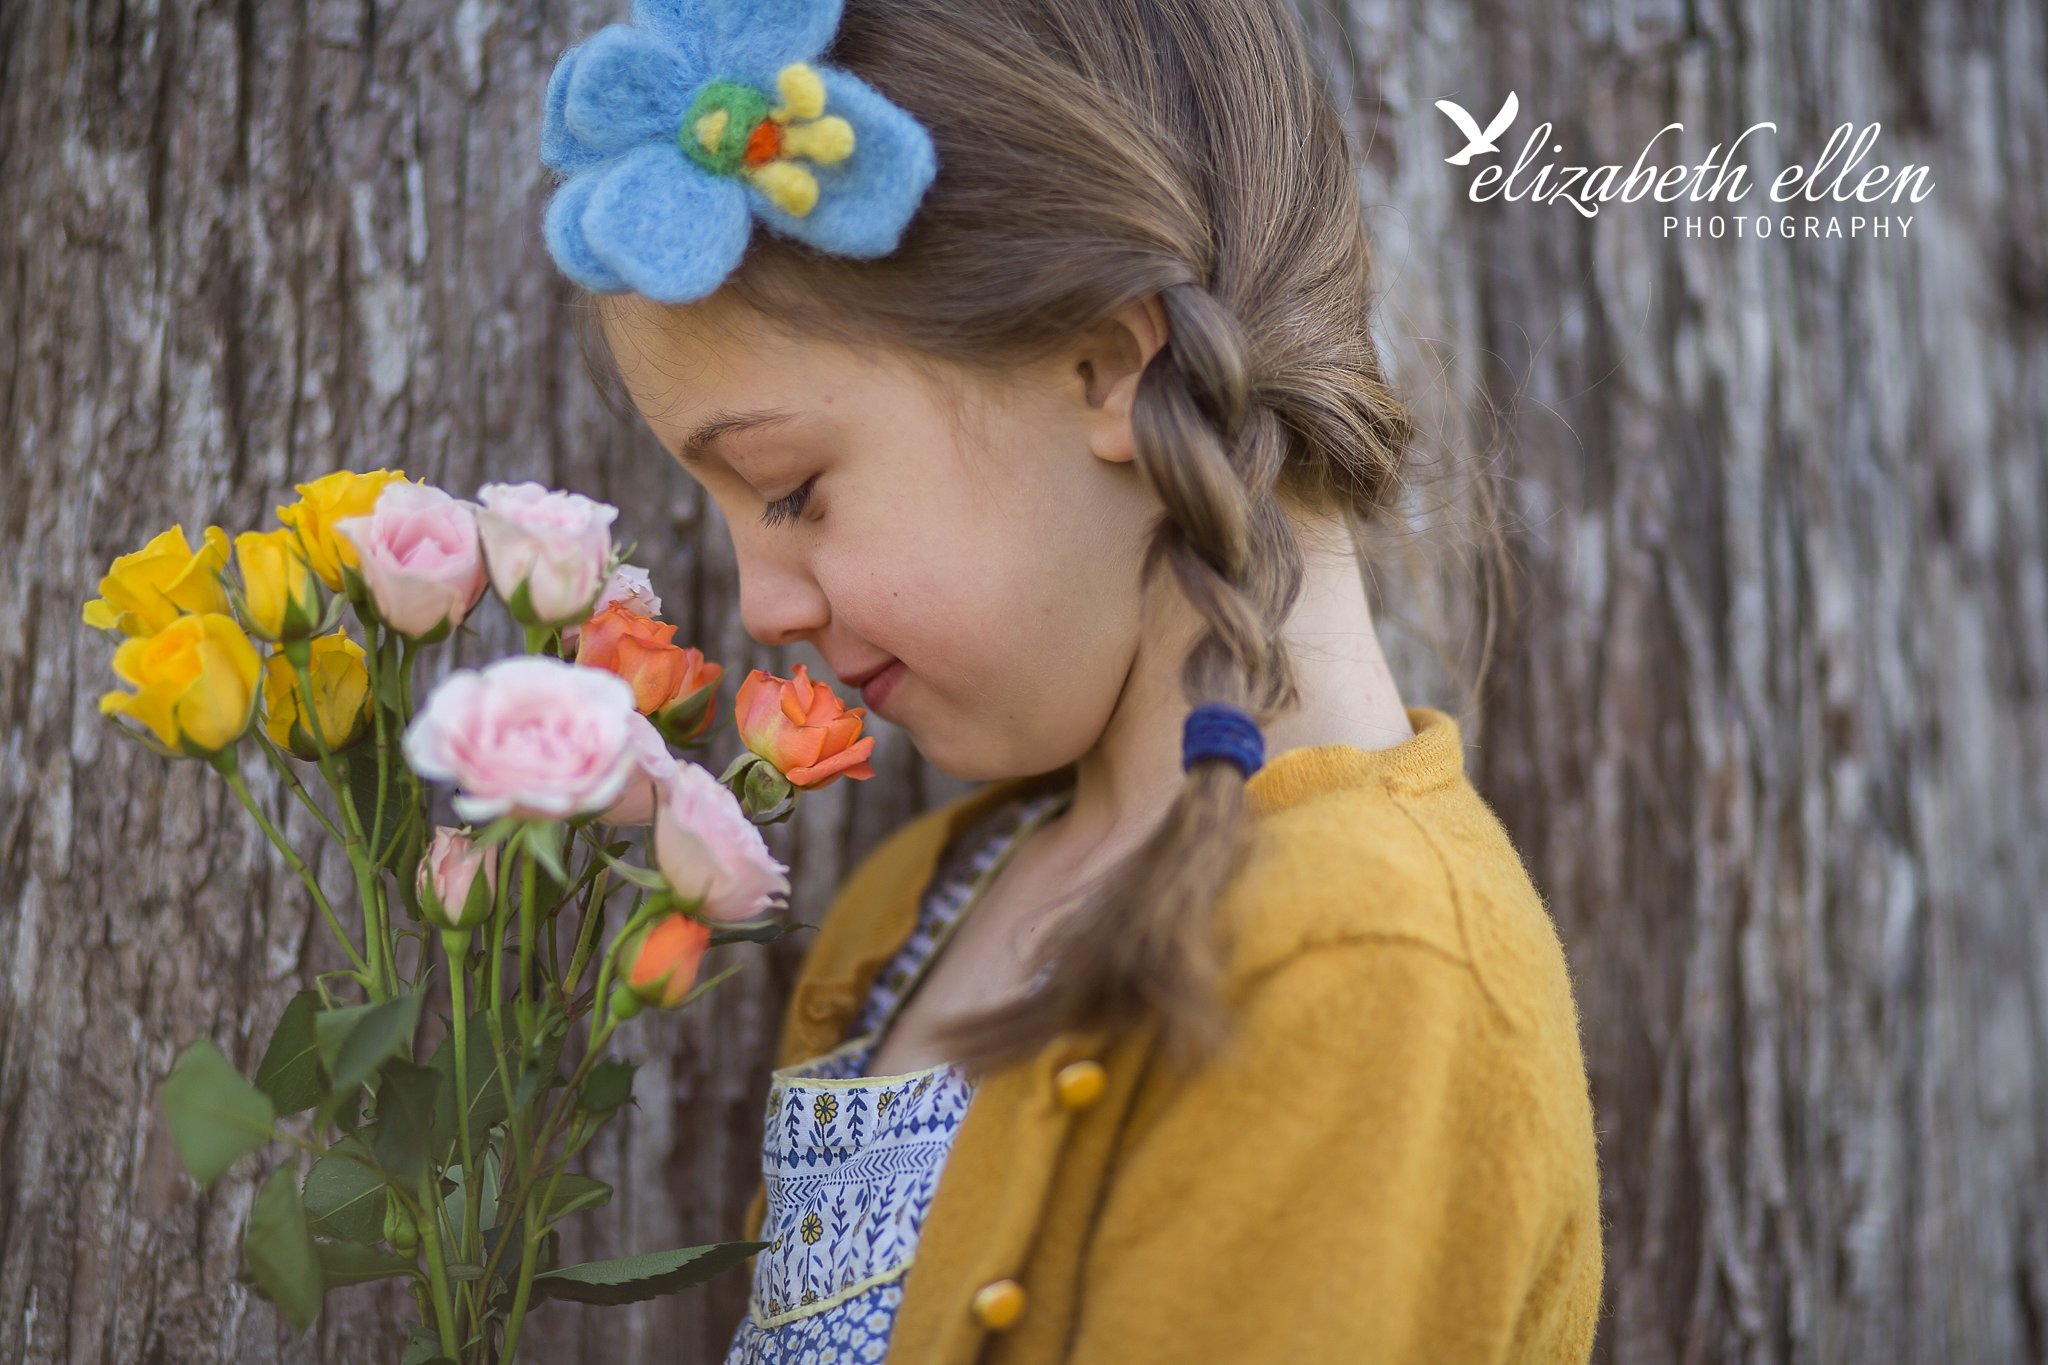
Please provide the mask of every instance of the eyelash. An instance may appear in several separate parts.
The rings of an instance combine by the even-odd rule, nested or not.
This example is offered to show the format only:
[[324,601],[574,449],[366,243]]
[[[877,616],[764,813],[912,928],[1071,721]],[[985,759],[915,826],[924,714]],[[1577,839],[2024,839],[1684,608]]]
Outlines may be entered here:
[[800,516],[808,502],[811,491],[819,476],[814,475],[791,494],[765,506],[761,519],[764,524],[775,525]]

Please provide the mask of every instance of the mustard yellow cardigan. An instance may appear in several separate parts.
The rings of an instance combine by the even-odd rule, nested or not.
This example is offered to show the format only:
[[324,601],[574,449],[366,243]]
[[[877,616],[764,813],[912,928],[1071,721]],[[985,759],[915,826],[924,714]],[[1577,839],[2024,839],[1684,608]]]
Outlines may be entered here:
[[[1247,783],[1260,842],[1217,906],[1237,935],[1228,980],[1242,1026],[1226,1051],[1195,1074],[1175,1079],[1161,1064],[1154,1023],[1120,1037],[1067,1035],[1032,1060],[984,1077],[956,1135],[906,1279],[888,1361],[895,1365],[1225,1365],[1445,1365],[1587,1361],[1601,1297],[1602,1231],[1592,1113],[1566,963],[1553,924],[1502,824],[1465,777],[1459,725],[1442,710],[1409,707],[1415,737],[1384,751],[1328,744],[1278,752]],[[808,1059],[840,1044],[876,973],[912,931],[923,890],[951,836],[998,801],[1072,777],[1068,769],[994,783],[907,822],[854,869],[816,934],[785,1014],[777,1066]],[[757,1185],[743,1235],[758,1237],[766,1196]]]

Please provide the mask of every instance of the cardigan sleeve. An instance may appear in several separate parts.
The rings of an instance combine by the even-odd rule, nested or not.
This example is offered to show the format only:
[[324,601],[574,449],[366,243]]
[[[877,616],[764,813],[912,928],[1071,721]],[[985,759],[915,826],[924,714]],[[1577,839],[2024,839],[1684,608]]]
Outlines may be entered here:
[[1240,1007],[1240,1032],[1224,1053],[1133,1115],[1130,1142],[1105,1195],[1084,1269],[1070,1365],[1242,1361],[1457,1365],[1540,1361],[1584,1365],[1597,1306],[1597,1264],[1587,1292],[1583,1235],[1567,1237],[1569,1220],[1584,1213],[1570,1117],[1584,1070],[1566,1070],[1537,1030],[1513,1030],[1465,964],[1425,943],[1381,939],[1308,948],[1261,980]]

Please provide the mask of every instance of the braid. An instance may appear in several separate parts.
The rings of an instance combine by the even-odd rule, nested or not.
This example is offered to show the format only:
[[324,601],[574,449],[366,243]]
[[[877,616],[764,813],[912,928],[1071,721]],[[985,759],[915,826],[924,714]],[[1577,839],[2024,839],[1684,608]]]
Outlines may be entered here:
[[1241,326],[1234,315],[1198,284],[1180,283],[1161,291],[1172,334],[1140,379],[1133,419],[1138,468],[1166,509],[1166,518],[1146,554],[1146,575],[1162,560],[1170,566],[1180,590],[1210,627],[1184,665],[1183,684],[1191,704],[1212,699],[1246,707],[1262,719],[1296,700],[1293,663],[1278,641],[1278,630],[1300,589],[1302,568],[1299,549],[1275,494],[1288,455],[1284,430],[1272,408],[1257,401]]

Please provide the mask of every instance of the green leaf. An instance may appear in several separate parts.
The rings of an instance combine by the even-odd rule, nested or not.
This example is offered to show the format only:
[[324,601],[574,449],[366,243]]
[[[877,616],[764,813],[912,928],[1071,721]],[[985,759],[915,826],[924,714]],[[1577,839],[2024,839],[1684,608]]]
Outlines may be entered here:
[[[478,1212],[478,1226],[486,1230],[492,1228],[497,1218],[499,1187],[498,1157],[495,1150],[487,1146],[477,1162],[483,1175]],[[466,1226],[466,1202],[474,1191],[465,1166],[455,1164],[447,1167],[443,1173],[445,1179],[456,1187],[444,1194],[444,1202],[449,1223],[453,1226]]]
[[349,1242],[372,1243],[381,1237],[385,1200],[383,1175],[369,1165],[370,1155],[361,1138],[351,1136],[314,1162],[305,1182],[304,1203],[311,1218],[312,1233]]
[[505,841],[525,827],[527,822],[517,816],[501,816],[491,821],[473,836],[473,847],[477,849],[487,848]]
[[617,875],[635,885],[651,891],[667,891],[671,888],[659,872],[628,863],[607,853],[603,853],[606,862]]
[[[508,1116],[504,1090],[499,1077],[485,1011],[479,1010],[472,1015],[466,1029],[469,1124],[472,1140],[480,1143],[490,1128]],[[455,1075],[452,1032],[443,1038],[429,1064],[443,1080],[436,1101],[435,1131],[452,1141],[459,1137],[460,1125],[455,1103]]]
[[620,1059],[606,1059],[593,1067],[586,1078],[579,1096],[579,1107],[594,1114],[607,1114],[618,1108],[631,1098],[632,1083],[635,1066]]
[[[344,754],[346,778],[356,811],[372,850],[384,850],[407,810],[405,770],[404,761],[394,752],[387,752],[382,820],[378,821],[377,802],[379,777],[375,743],[371,741],[355,745]],[[388,853],[383,866],[393,865]]]
[[564,827],[559,821],[536,821],[529,825],[525,846],[539,866],[552,880],[558,889],[569,884],[569,878],[562,860]]
[[728,924],[714,930],[707,945],[713,947],[735,942],[767,943],[796,930],[817,927],[809,922],[797,921],[784,922],[766,921]]
[[422,1178],[435,1136],[434,1125],[435,1106],[440,1087],[439,1073],[398,1058],[385,1064],[377,1093],[378,1119],[373,1151],[378,1163],[392,1178],[410,1189]]
[[325,1285],[293,1170],[288,1164],[272,1173],[257,1196],[243,1243],[244,1256],[253,1279],[263,1294],[279,1307],[296,1331],[304,1330],[320,1314]]
[[416,1263],[392,1252],[351,1242],[315,1241],[316,1255],[324,1285],[329,1289],[400,1276],[410,1276],[418,1273]]
[[346,1092],[366,1082],[376,1072],[380,1064],[409,1045],[415,1031],[423,997],[417,992],[384,1002],[323,1011],[315,1016],[315,1031],[321,1058],[336,1090]]
[[416,923],[423,921],[424,917],[417,889],[419,866],[423,856],[427,837],[423,824],[416,819],[400,837],[399,844],[390,862],[396,878],[400,900],[409,918]]
[[203,1038],[187,1046],[162,1086],[161,1097],[175,1143],[188,1171],[203,1187],[211,1184],[238,1158],[263,1146],[274,1134],[276,1113],[270,1098],[235,1071],[215,1044]]
[[270,1098],[278,1114],[294,1114],[314,1107],[327,1093],[314,1031],[314,1018],[320,1006],[319,992],[309,989],[297,993],[288,1004],[275,1029],[255,1077],[256,1086]]
[[712,989],[739,970],[740,964],[734,963],[712,977],[696,984],[678,1004],[677,1009],[686,1006]]
[[437,1334],[420,1324],[410,1324],[405,1350],[400,1359],[400,1365],[438,1365],[448,1359],[440,1353],[440,1342]]
[[515,1107],[524,1109],[536,1096],[552,1086],[558,1081],[557,1070],[566,1035],[566,1021],[555,1020],[545,1033],[531,1043],[518,1068],[513,1099]]
[[553,1270],[535,1277],[531,1288],[535,1299],[563,1299],[586,1303],[613,1305],[643,1301],[695,1286],[744,1261],[746,1257],[769,1244],[761,1241],[736,1241],[588,1263]]
[[[536,1201],[536,1212],[543,1221],[553,1221],[583,1209],[601,1207],[609,1203],[613,1193],[612,1186],[593,1178],[571,1173],[564,1173],[555,1178],[551,1197]],[[545,1194],[547,1187],[544,1182],[539,1189]]]

